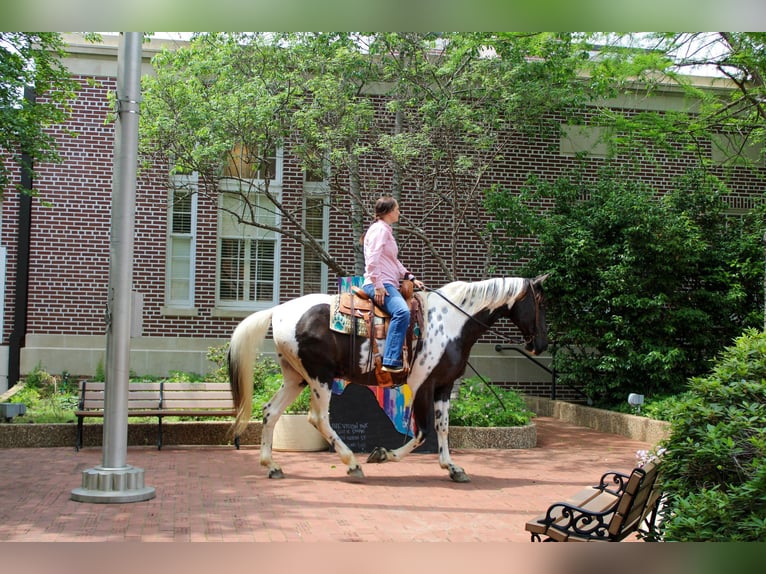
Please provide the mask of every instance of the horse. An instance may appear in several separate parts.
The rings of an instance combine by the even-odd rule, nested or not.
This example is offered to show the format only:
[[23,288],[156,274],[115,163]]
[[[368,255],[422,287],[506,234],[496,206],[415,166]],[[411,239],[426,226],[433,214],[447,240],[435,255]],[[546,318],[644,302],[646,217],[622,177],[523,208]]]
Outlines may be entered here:
[[[340,378],[358,384],[375,385],[371,338],[338,333],[329,328],[332,296],[327,294],[309,294],[252,314],[241,321],[231,336],[228,354],[229,377],[236,414],[230,430],[238,437],[244,432],[252,415],[253,376],[254,364],[266,335],[271,327],[278,362],[283,375],[283,386],[263,408],[263,421],[259,463],[268,469],[268,478],[284,478],[283,469],[273,460],[272,447],[273,431],[278,418],[308,384],[311,394],[309,420],[334,449],[347,468],[347,476],[360,479],[365,476],[355,456],[330,425],[329,410],[333,381]],[[471,482],[466,472],[452,461],[448,443],[450,393],[456,380],[464,374],[471,348],[500,318],[508,318],[517,326],[524,338],[524,348],[528,352],[539,356],[548,346],[543,284],[547,274],[533,279],[517,277],[494,278],[476,282],[455,281],[436,289],[416,292],[414,296],[419,297],[425,319],[418,352],[411,358],[409,371],[403,376],[412,393],[412,408],[416,429],[411,439],[395,451],[377,446],[370,454],[367,463],[400,461],[424,442],[431,429],[436,430],[440,468],[447,470],[454,482]],[[378,340],[379,353],[383,352],[384,340]]]

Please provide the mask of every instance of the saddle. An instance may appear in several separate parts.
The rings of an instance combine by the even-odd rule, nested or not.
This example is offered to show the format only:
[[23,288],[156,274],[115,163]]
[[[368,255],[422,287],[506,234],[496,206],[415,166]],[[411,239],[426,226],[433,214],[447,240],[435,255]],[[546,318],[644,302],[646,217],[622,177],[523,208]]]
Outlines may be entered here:
[[[421,345],[420,336],[423,332],[424,328],[422,307],[418,298],[414,296],[414,286],[412,281],[405,280],[400,287],[400,292],[410,307],[410,322],[403,347],[404,370],[400,373],[390,373],[382,370],[382,357],[378,350],[377,340],[386,338],[388,328],[390,321],[390,315],[375,304],[365,291],[358,287],[352,287],[350,293],[342,293],[338,295],[336,315],[340,315],[350,320],[343,322],[351,325],[350,333],[370,337],[371,341],[372,354],[371,358],[374,363],[376,379],[379,386],[383,387],[400,386],[406,382],[406,378],[410,370],[411,361],[414,357],[413,350],[413,342],[417,340],[414,351],[416,355]],[[357,327],[358,322],[362,322],[362,328]],[[336,327],[338,322],[336,318]]]

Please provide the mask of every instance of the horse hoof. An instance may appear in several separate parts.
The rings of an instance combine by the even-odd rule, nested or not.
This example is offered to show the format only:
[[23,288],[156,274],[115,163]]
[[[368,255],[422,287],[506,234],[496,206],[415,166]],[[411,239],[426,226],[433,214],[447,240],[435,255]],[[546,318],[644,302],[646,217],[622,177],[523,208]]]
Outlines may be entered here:
[[364,474],[360,466],[352,469],[350,468],[347,472],[348,477],[352,478],[352,481],[356,481],[364,479]]
[[450,478],[455,482],[462,483],[466,483],[471,482],[470,477],[462,470],[456,470],[451,472],[450,473]]
[[283,479],[285,476],[282,470],[283,469],[278,468],[276,469],[272,469],[269,471],[268,478],[271,479]]
[[388,461],[388,452],[385,448],[379,447],[375,447],[370,454],[367,459],[367,463],[382,463]]

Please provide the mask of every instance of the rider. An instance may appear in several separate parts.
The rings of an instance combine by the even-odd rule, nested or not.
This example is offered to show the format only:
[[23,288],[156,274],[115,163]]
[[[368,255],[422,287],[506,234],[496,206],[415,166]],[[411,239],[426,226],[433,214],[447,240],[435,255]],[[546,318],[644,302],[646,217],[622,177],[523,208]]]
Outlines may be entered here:
[[398,247],[392,232],[392,225],[399,220],[400,212],[397,200],[393,196],[385,195],[377,200],[375,207],[376,220],[369,227],[363,239],[365,262],[365,279],[362,288],[373,300],[391,316],[382,362],[382,370],[393,373],[400,373],[404,370],[402,354],[402,350],[406,334],[410,321],[410,311],[408,305],[399,291],[399,280],[404,279],[412,280],[416,288],[423,289],[424,284],[405,268],[398,258]]

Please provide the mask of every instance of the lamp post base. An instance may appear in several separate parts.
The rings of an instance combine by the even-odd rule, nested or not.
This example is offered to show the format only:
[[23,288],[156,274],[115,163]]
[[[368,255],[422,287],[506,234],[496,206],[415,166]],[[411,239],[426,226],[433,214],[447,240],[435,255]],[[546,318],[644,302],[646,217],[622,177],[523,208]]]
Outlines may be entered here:
[[82,474],[82,486],[73,490],[71,494],[71,500],[81,502],[104,503],[125,503],[146,501],[155,497],[155,488],[144,486],[144,471],[140,468],[129,466],[118,468],[105,468],[100,466],[84,470]]

